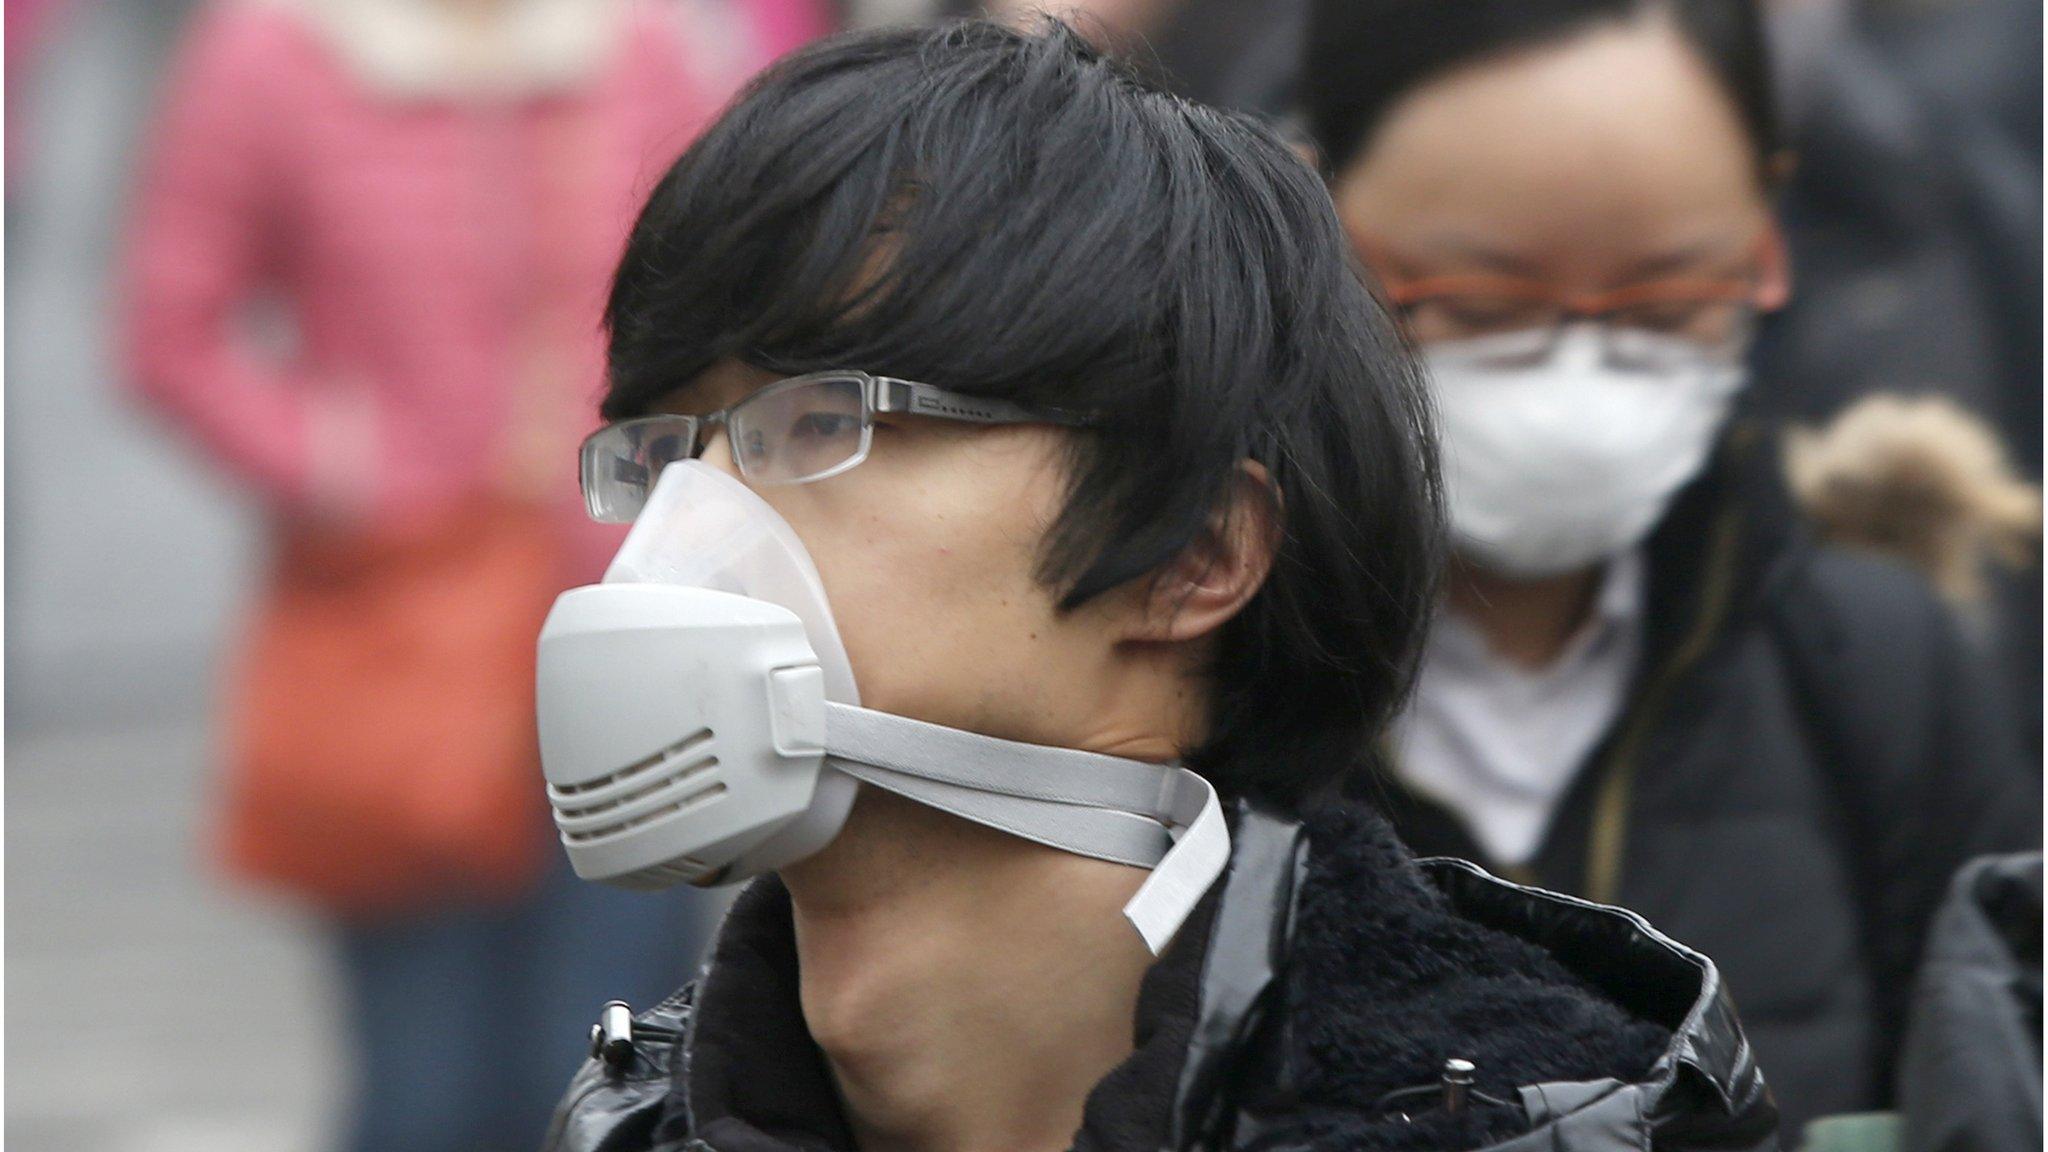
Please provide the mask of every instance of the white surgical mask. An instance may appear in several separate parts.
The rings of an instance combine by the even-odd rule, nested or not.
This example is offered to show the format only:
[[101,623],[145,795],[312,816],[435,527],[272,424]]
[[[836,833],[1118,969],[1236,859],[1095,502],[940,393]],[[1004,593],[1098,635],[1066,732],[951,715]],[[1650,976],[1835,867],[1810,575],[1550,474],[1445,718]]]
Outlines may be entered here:
[[1496,337],[1441,343],[1424,348],[1439,415],[1449,520],[1459,552],[1490,570],[1517,577],[1553,576],[1599,564],[1640,542],[1662,516],[1678,489],[1699,473],[1747,375],[1741,363],[1718,363],[1684,354],[1676,339],[1632,333],[1630,339],[1638,349],[1652,340],[1673,339],[1672,355],[1652,359],[1664,366],[1620,370],[1604,362],[1602,332],[1593,323],[1569,327],[1542,362],[1522,366],[1504,366],[1494,361]]
[[635,888],[737,881],[809,857],[838,835],[860,781],[1054,848],[1152,870],[1124,912],[1156,954],[1227,864],[1230,843],[1215,791],[1186,768],[1002,740],[859,707],[854,679],[817,572],[793,529],[742,482],[698,460],[668,465],[602,582],[560,596],[540,636],[538,703],[543,768],[561,840],[579,877]]

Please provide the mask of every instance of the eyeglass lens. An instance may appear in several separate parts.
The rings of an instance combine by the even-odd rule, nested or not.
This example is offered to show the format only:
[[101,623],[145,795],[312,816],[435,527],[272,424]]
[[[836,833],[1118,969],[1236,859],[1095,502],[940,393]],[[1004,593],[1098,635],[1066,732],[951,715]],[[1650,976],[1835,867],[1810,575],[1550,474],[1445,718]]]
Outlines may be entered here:
[[[1676,359],[1738,359],[1745,349],[1752,329],[1752,309],[1740,301],[1684,301],[1643,304],[1606,312],[1595,320],[1602,332],[1608,358],[1618,366],[1655,367]],[[1556,304],[1515,298],[1464,295],[1419,301],[1403,311],[1413,337],[1424,344],[1483,338],[1494,341],[1500,359],[1514,361],[1539,359],[1550,351],[1564,328],[1578,319]]]
[[[865,458],[870,442],[872,421],[867,408],[864,381],[855,377],[829,377],[776,384],[730,408],[725,423],[735,461],[749,483],[781,486],[821,479],[849,468]],[[705,421],[690,416],[657,416],[621,422],[599,431],[586,444],[581,465],[586,508],[594,519],[614,523],[629,522],[639,514],[664,468],[701,450]]]
[[628,523],[639,514],[654,483],[668,463],[691,456],[698,422],[694,417],[671,416],[628,421],[609,426],[592,436],[585,444],[581,462],[581,480],[587,510],[594,519],[608,523]]
[[869,444],[870,426],[862,380],[849,377],[831,377],[774,386],[755,395],[733,408],[727,421],[735,458],[747,480],[764,484],[792,484],[822,478],[863,459]]

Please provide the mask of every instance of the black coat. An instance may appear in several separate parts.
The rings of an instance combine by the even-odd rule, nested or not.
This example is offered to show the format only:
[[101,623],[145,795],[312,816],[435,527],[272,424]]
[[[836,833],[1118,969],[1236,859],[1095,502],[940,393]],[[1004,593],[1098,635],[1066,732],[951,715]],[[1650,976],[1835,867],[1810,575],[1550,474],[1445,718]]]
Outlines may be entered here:
[[[1379,816],[1363,806],[1330,806],[1300,823],[1240,805],[1234,813],[1232,864],[1143,982],[1136,1014],[1136,1050],[1089,1094],[1075,1150],[1245,1149],[1501,1149],[1588,1152],[1659,1148],[1774,1149],[1775,1111],[1713,964],[1627,912],[1503,883],[1460,861],[1414,861]],[[801,1020],[788,892],[769,878],[751,885],[730,913],[701,981],[637,1020],[632,1041],[586,1063],[561,1104],[546,1146],[553,1152],[638,1152],[657,1149],[729,1152],[821,1152],[854,1147],[822,1058]],[[1447,1108],[1439,1072],[1450,1057],[1477,1065],[1473,1096],[1455,1113]]]
[[[1715,959],[1725,974],[1785,1115],[1788,1145],[1806,1119],[1883,1106],[1925,929],[1956,867],[1974,855],[2039,846],[2038,774],[2018,763],[2006,706],[1924,582],[1897,565],[1808,544],[1779,477],[1776,442],[1751,424],[1733,430],[1709,472],[1683,493],[1650,542],[1645,654],[1630,702],[1569,790],[1529,868],[1493,870],[1533,884],[1631,908]],[[1486,861],[1483,851],[1452,814],[1383,777],[1372,789],[1416,852]]]

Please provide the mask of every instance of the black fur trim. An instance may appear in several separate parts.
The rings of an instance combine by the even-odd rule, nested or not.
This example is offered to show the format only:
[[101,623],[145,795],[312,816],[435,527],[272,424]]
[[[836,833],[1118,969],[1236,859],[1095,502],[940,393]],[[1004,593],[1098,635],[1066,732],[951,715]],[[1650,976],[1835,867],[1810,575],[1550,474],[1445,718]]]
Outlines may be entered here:
[[1314,812],[1306,819],[1313,851],[1300,902],[1289,984],[1299,1112],[1263,1143],[1337,1150],[1473,1149],[1508,1138],[1528,1128],[1519,1107],[1475,1104],[1453,1118],[1431,1099],[1380,1109],[1374,1105],[1392,1091],[1436,1082],[1446,1059],[1463,1058],[1477,1065],[1477,1090],[1513,1102],[1520,1086],[1548,1081],[1640,1080],[1671,1042],[1666,1028],[1633,1018],[1534,944],[1461,918],[1420,871],[1382,816],[1362,805],[1340,805]]

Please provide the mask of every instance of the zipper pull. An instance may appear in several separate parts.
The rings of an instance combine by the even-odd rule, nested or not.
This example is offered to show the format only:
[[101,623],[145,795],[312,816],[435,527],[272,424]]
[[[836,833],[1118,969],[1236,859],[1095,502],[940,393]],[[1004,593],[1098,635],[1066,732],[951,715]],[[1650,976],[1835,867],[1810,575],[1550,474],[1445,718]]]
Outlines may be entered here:
[[633,1021],[630,1007],[626,1002],[615,1000],[605,1004],[601,1010],[599,1021],[591,1027],[590,1056],[615,1070],[621,1070],[629,1064],[634,1054]]
[[1458,1058],[1452,1058],[1445,1061],[1440,1081],[1444,1108],[1447,1114],[1455,1117],[1461,1114],[1469,1101],[1475,1081],[1476,1066],[1470,1061]]

